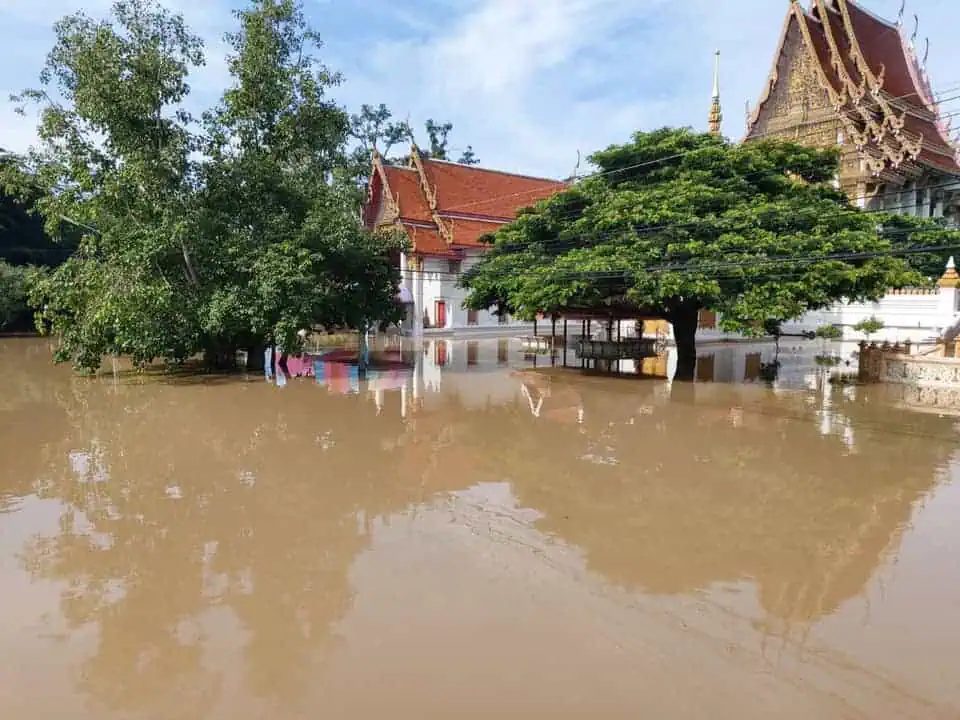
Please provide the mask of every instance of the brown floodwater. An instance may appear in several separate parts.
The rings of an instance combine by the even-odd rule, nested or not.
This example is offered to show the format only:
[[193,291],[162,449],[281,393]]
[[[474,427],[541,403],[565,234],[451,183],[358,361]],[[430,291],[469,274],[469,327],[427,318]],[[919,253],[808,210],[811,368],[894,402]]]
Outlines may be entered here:
[[825,383],[823,370],[794,361],[790,383],[668,385],[664,380],[589,377],[532,364],[513,342],[446,343],[440,363],[433,345],[363,379],[335,361],[293,369],[293,377],[143,377],[112,368],[92,379],[52,365],[45,340],[0,340],[0,717],[13,719],[484,718],[955,718],[960,716],[960,438],[956,418],[894,407],[880,392]]

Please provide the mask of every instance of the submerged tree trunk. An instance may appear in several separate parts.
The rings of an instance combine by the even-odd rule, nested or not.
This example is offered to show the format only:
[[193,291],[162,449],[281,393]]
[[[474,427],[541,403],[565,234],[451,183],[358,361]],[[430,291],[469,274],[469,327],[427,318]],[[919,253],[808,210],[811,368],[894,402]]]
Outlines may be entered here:
[[266,344],[261,342],[252,345],[245,349],[247,353],[245,368],[248,371],[261,371],[265,370],[265,356],[267,347]]
[[672,325],[677,354],[677,365],[674,380],[684,382],[692,382],[695,378],[695,374],[697,362],[696,335],[698,324],[698,308],[692,306],[679,308],[669,319]]
[[204,353],[204,359],[207,366],[208,370],[217,372],[222,371],[228,371],[236,369],[237,361],[236,362],[237,348],[215,344],[211,344],[206,349]]

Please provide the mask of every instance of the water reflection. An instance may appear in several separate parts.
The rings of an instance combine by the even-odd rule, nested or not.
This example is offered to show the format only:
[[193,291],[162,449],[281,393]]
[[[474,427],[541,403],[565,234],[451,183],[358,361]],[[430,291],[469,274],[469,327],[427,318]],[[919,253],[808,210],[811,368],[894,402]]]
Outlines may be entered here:
[[[685,385],[592,378],[526,365],[517,347],[495,341],[434,343],[361,376],[337,355],[288,366],[282,390],[262,379],[158,379],[124,375],[85,380],[46,365],[43,342],[0,342],[0,573],[13,599],[55,594],[55,612],[14,633],[0,628],[0,653],[26,647],[23,683],[50,664],[70,669],[68,686],[30,695],[27,707],[0,696],[0,713],[40,717],[85,707],[91,716],[156,717],[246,717],[303,715],[441,717],[461,704],[510,718],[565,710],[625,712],[653,706],[669,714],[695,698],[747,718],[778,710],[782,717],[847,717],[853,709],[960,709],[960,689],[954,680],[927,687],[910,666],[927,657],[906,654],[867,683],[857,678],[871,658],[857,655],[858,634],[842,649],[855,659],[777,671],[758,699],[738,698],[723,689],[755,681],[770,639],[830,655],[808,634],[855,599],[869,597],[876,578],[896,557],[917,510],[943,480],[956,446],[952,421],[929,415],[893,415],[871,394],[821,383],[804,393],[722,384]],[[910,589],[960,599],[955,580]],[[81,655],[54,653],[50,632],[83,649]],[[648,671],[675,700],[635,685]],[[958,642],[938,661],[956,665]],[[462,678],[486,678],[483,691]],[[689,639],[694,626],[707,644]],[[915,609],[897,621],[911,626]]]

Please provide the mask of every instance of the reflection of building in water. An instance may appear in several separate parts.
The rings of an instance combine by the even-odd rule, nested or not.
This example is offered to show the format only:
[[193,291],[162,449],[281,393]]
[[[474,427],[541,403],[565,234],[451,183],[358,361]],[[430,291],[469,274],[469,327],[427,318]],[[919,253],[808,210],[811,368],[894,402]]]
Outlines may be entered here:
[[[819,435],[820,408],[804,393],[774,394],[759,387],[622,381],[543,371],[520,373],[496,372],[499,347],[478,347],[474,366],[455,347],[439,393],[425,392],[423,379],[434,354],[424,354],[399,390],[426,400],[403,421],[396,408],[398,376],[373,376],[364,392],[383,393],[388,411],[377,416],[368,398],[320,391],[312,381],[291,382],[286,391],[251,382],[80,382],[41,365],[0,377],[1,412],[40,433],[32,463],[13,462],[37,482],[0,473],[0,491],[36,504],[52,522],[14,551],[32,582],[28,596],[49,599],[51,617],[72,646],[53,646],[20,632],[11,637],[34,667],[53,667],[77,687],[68,699],[101,715],[175,717],[188,705],[204,716],[215,716],[233,696],[238,704],[289,718],[311,709],[318,682],[341,678],[323,663],[339,650],[357,656],[348,625],[359,622],[375,637],[380,627],[363,614],[373,596],[407,609],[409,587],[439,596],[445,615],[426,640],[442,646],[452,625],[499,618],[480,602],[479,615],[451,601],[449,556],[490,567],[525,591],[532,582],[556,594],[565,619],[588,624],[598,605],[566,603],[584,590],[622,599],[633,619],[655,606],[651,625],[662,625],[664,609],[681,621],[696,617],[718,583],[745,586],[759,602],[759,626],[778,633],[822,619],[859,595],[897,544],[915,503],[937,482],[937,469],[953,451],[952,422],[922,415],[907,428],[867,401],[838,394],[828,412],[842,412],[857,429],[861,452],[852,455],[837,437]],[[441,517],[432,536],[418,522],[432,507],[490,479],[509,482],[518,522],[504,525],[502,508],[487,506]],[[399,530],[385,543],[426,565],[382,566],[371,584],[357,577],[358,562],[377,553],[377,532],[392,527]],[[542,583],[540,572],[556,558],[576,573],[571,582]],[[492,562],[491,545],[523,553],[524,564]],[[458,544],[453,530],[470,536],[460,556],[429,552]],[[3,446],[14,457],[31,438],[17,433]],[[408,661],[409,644],[385,645],[385,654]],[[748,627],[733,630],[744,649],[757,641]],[[486,646],[483,655],[495,662],[503,648]],[[357,685],[366,690],[375,677],[361,674]],[[468,394],[474,382],[488,393]],[[623,664],[619,647],[610,661]],[[452,671],[487,667],[463,664]]]

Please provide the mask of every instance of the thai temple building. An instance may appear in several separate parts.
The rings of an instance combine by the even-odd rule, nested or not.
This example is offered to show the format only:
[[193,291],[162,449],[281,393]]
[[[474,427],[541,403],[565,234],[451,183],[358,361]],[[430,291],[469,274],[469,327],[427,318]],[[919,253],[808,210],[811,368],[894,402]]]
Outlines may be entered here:
[[838,146],[843,150],[838,183],[860,207],[923,217],[946,217],[952,225],[960,221],[960,165],[948,122],[943,120],[926,71],[927,47],[920,59],[915,47],[916,31],[908,39],[903,32],[901,16],[895,23],[879,18],[854,0],[811,0],[809,8],[794,0],[790,1],[773,65],[756,108],[748,116],[745,141],[780,137],[819,147]]
[[[927,47],[918,55],[915,28],[910,36],[903,29],[903,8],[896,22],[877,17],[866,6],[868,0],[790,0],[772,65],[756,106],[748,113],[744,143],[767,138],[788,139],[819,147],[841,147],[841,166],[836,182],[860,208],[932,218],[960,227],[960,156],[926,71]],[[465,292],[457,286],[458,277],[485,251],[481,238],[514,219],[519,210],[568,187],[568,183],[429,159],[413,144],[406,166],[391,165],[375,153],[364,219],[369,227],[397,227],[410,238],[410,251],[398,258],[402,276],[399,299],[409,307],[403,331],[409,335],[476,329],[512,333],[527,325],[486,311],[474,312],[462,308]],[[849,326],[874,315],[887,324],[878,339],[928,341],[959,321],[960,296],[942,287],[895,291],[878,303],[840,304],[789,323],[792,331],[810,331],[826,323],[842,326],[846,339],[857,339]],[[722,133],[719,51],[715,58],[712,98],[708,118],[709,132]],[[733,339],[720,329],[715,313],[701,312],[700,342]],[[645,332],[670,337],[668,325],[648,322]]]
[[[943,118],[926,69],[928,45],[920,58],[916,48],[916,27],[908,38],[902,26],[905,3],[896,22],[882,19],[854,0],[811,0],[806,8],[797,0],[790,0],[773,63],[758,103],[748,115],[744,143],[776,137],[818,147],[841,147],[841,166],[836,182],[861,208],[927,218],[943,218],[948,225],[960,227],[960,155],[951,135],[950,121]],[[797,319],[783,327],[787,332],[809,332],[828,324],[840,327],[846,340],[861,339],[852,326],[874,316],[886,325],[873,339],[897,341],[930,342],[957,323],[960,300],[951,274],[956,273],[952,257],[937,287],[895,290],[876,303],[840,303]],[[710,132],[720,133],[721,116],[718,78],[715,70],[713,98],[708,118]]]
[[515,219],[518,210],[531,205],[567,187],[563,182],[508,173],[427,158],[415,144],[411,147],[409,163],[405,166],[390,165],[375,152],[367,204],[363,214],[369,228],[394,227],[407,234],[410,242],[409,252],[400,256],[401,276],[400,300],[409,306],[403,330],[413,336],[422,335],[424,328],[440,331],[483,329],[510,331],[527,325],[487,311],[469,311],[462,307],[467,293],[456,285],[462,272],[475,263],[484,250],[482,238]]

